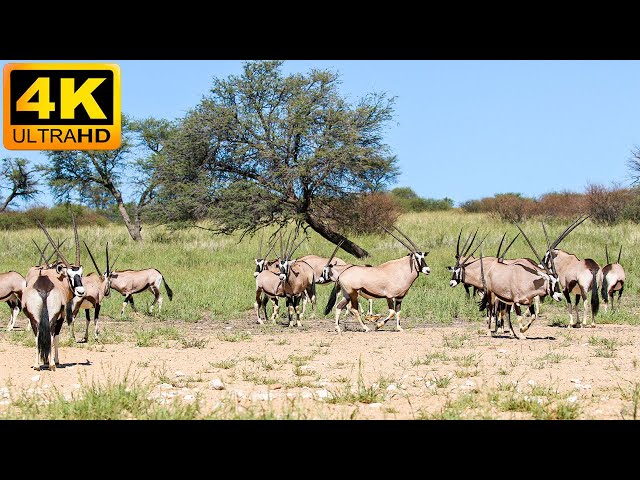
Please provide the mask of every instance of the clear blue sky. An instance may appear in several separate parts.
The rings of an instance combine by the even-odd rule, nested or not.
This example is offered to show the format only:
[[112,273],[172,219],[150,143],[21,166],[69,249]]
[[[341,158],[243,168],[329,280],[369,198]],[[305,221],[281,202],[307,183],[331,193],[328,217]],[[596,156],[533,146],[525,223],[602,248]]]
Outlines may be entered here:
[[[582,191],[587,183],[629,185],[626,163],[632,149],[640,143],[640,61],[426,61],[422,60],[324,61],[285,61],[285,72],[307,72],[312,68],[333,69],[341,74],[343,93],[354,100],[372,91],[384,91],[397,98],[394,121],[387,127],[386,140],[399,159],[400,175],[395,186],[408,186],[424,197],[452,197],[457,203],[502,192],[520,192],[528,197],[559,190]],[[212,78],[241,73],[242,61],[154,61],[109,59],[120,65],[122,74],[122,108],[124,113],[137,117],[151,116],[172,119],[181,117],[207,94]],[[46,158],[39,152],[10,151],[0,147],[0,157],[13,156],[41,161]],[[47,203],[51,198],[44,194],[40,200]],[[1,60],[1,64],[26,60]]]

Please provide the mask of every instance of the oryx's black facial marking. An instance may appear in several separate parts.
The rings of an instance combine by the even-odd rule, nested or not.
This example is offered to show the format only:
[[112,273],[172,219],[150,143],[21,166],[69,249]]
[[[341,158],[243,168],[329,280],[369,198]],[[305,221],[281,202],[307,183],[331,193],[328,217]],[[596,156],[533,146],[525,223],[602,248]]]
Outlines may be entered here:
[[290,265],[294,262],[290,260],[280,259],[278,263],[279,268],[280,272],[279,277],[281,281],[285,281],[288,276],[290,268]]
[[426,254],[420,251],[416,251],[411,254],[412,258],[417,266],[418,273],[419,271],[426,275],[430,274],[430,268],[427,264],[425,260]]
[[335,265],[336,264],[331,264],[323,267],[322,275],[321,276],[319,280],[323,280],[319,283],[331,282],[331,270]]
[[257,277],[266,267],[266,259],[255,258],[256,265],[256,269],[254,273],[254,277]]
[[80,297],[85,297],[86,291],[82,283],[82,277],[83,271],[82,266],[70,266],[64,270],[66,276],[68,280],[70,288],[71,288],[75,296]]
[[455,267],[449,267],[449,269],[452,273],[452,277],[450,281],[450,287],[454,287],[458,285],[456,284],[463,283],[463,269],[460,265]]

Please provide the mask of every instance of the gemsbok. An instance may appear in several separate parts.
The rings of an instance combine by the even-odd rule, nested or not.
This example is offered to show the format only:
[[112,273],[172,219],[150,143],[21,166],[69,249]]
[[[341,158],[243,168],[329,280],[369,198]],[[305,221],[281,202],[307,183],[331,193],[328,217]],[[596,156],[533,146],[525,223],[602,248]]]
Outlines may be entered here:
[[368,332],[369,328],[362,322],[358,306],[358,296],[362,295],[366,298],[386,298],[389,312],[386,318],[380,320],[375,323],[376,330],[382,328],[394,315],[396,319],[396,330],[401,332],[400,321],[401,304],[412,285],[421,273],[428,275],[431,271],[425,260],[429,252],[425,253],[418,248],[414,242],[397,228],[392,226],[405,240],[398,237],[385,227],[381,227],[409,250],[409,255],[371,267],[354,265],[344,269],[341,274],[335,277],[337,287],[330,299],[325,309],[325,314],[329,314],[336,302],[338,288],[343,297],[336,306],[335,331],[340,335],[339,319],[342,309],[349,304],[352,313],[358,321],[363,331]]
[[[522,318],[521,305],[530,306],[536,296],[541,297],[548,295],[558,302],[562,299],[558,277],[553,260],[550,268],[546,268],[545,273],[524,264],[506,264],[499,261],[494,262],[492,267],[488,270],[484,270],[484,257],[481,249],[480,260],[480,265],[484,296],[480,304],[481,311],[493,304],[498,300],[507,306],[511,305],[515,309],[519,328],[519,333],[514,328],[510,318],[510,308],[506,308],[509,326],[514,336],[519,339],[526,339],[525,333],[536,318],[533,316],[526,326],[522,326]],[[521,232],[534,253],[542,263],[540,258],[522,230]]]
[[[74,265],[70,264],[59,250],[42,223],[37,219],[37,224],[41,228],[61,260],[52,268],[42,268],[28,280],[23,295],[23,311],[29,320],[36,339],[36,357],[33,369],[40,370],[40,361],[51,370],[55,370],[59,363],[59,334],[63,324],[65,316],[70,310],[74,297],[82,297],[86,294],[82,281],[83,270],[80,261],[80,252],[76,222],[72,213],[72,219],[76,249],[76,260]],[[53,363],[50,360],[53,346]]]
[[[282,250],[282,240],[281,243],[281,252],[279,260],[277,264],[280,270],[279,277],[286,300],[287,311],[290,327],[294,325],[294,316],[296,321],[296,326],[301,327],[302,325],[300,317],[302,313],[299,307],[300,300],[307,296],[312,300],[312,306],[316,294],[315,277],[314,269],[306,262],[298,259],[292,260],[293,255],[297,249],[306,239],[306,236],[294,248],[290,249],[289,240],[286,247]],[[291,244],[295,243],[298,232],[296,228],[296,233]]]
[[601,272],[602,278],[601,294],[604,302],[604,309],[606,314],[609,301],[611,302],[611,309],[614,310],[614,293],[618,291],[618,309],[620,304],[620,298],[624,290],[625,278],[625,272],[620,263],[622,248],[622,244],[620,247],[618,258],[616,263],[610,263],[609,259],[607,246],[605,244],[605,252],[607,265],[603,267]]
[[9,321],[7,327],[8,332],[15,327],[16,320],[22,307],[22,298],[23,292],[26,287],[26,283],[25,279],[20,273],[13,271],[2,273],[0,273],[0,302],[6,302],[11,312]]
[[102,271],[99,267],[86,242],[83,242],[95,268],[96,272],[92,272],[82,278],[86,293],[84,297],[80,298],[74,298],[71,313],[67,318],[67,322],[70,326],[71,336],[75,342],[74,323],[80,309],[84,309],[86,318],[86,327],[84,337],[79,343],[84,343],[88,342],[89,327],[91,322],[90,309],[94,309],[94,339],[98,339],[99,332],[98,325],[98,320],[102,302],[104,298],[110,296],[112,266],[109,265],[109,256],[108,243],[107,241],[105,250],[106,258],[106,270]]
[[154,299],[149,308],[149,312],[153,314],[153,308],[156,303],[158,304],[158,312],[160,312],[163,300],[160,289],[163,282],[168,297],[171,302],[173,296],[173,292],[169,286],[165,278],[160,271],[154,268],[150,268],[139,270],[131,270],[129,269],[120,271],[110,270],[110,287],[125,297],[122,305],[121,316],[123,316],[127,303],[130,303],[133,310],[137,312],[133,299],[133,295],[149,290],[153,293]]
[[[456,250],[456,263],[454,267],[447,267],[453,273],[449,284],[453,288],[460,284],[467,286],[473,287],[474,292],[483,290],[479,259],[472,256],[483,241],[479,243],[471,253],[467,255],[469,249],[472,245],[473,241],[467,248],[463,247],[463,256],[459,252],[459,241],[462,230],[459,235]],[[485,273],[498,261],[505,264],[518,264],[533,268],[540,271],[541,269],[536,262],[529,258],[505,259],[504,257],[520,234],[516,235],[505,249],[501,252],[502,246],[507,233],[505,232],[499,245],[497,253],[495,257],[487,256],[483,256],[483,262]],[[487,307],[487,323],[491,336],[495,331],[504,332],[504,327],[497,315],[498,310],[501,312],[501,319],[504,315],[504,311],[505,305],[498,302]],[[527,313],[532,316],[532,321],[539,316],[540,297],[536,297],[533,304],[529,306]],[[490,328],[495,318],[496,322],[494,331]]]
[[[578,303],[582,296],[583,302],[583,312],[582,325],[587,326],[588,310],[588,292],[591,291],[591,327],[595,327],[595,318],[599,309],[599,298],[598,287],[601,283],[602,272],[599,265],[595,260],[588,258],[581,260],[575,255],[557,248],[559,244],[565,237],[590,216],[586,215],[577,219],[553,242],[543,256],[543,263],[546,267],[550,267],[552,259],[558,273],[564,296],[568,304],[570,327],[581,326]],[[571,293],[575,293],[575,307],[576,319],[575,323],[572,313]]]

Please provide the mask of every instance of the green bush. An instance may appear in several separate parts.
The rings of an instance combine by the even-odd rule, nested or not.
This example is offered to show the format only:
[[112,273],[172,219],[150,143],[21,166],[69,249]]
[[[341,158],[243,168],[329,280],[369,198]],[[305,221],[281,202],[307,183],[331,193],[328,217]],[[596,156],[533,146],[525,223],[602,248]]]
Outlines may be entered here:
[[69,204],[55,206],[51,208],[41,207],[36,207],[21,211],[11,211],[0,213],[0,230],[12,230],[32,228],[36,225],[36,219],[38,219],[47,227],[69,227],[71,223],[71,211],[75,215],[78,226],[106,226],[112,222],[103,215],[84,206]]
[[391,194],[400,206],[404,212],[411,212],[434,211],[448,210],[452,208],[454,203],[453,199],[446,197],[442,199],[424,198],[420,197],[409,187],[399,187],[391,190]]

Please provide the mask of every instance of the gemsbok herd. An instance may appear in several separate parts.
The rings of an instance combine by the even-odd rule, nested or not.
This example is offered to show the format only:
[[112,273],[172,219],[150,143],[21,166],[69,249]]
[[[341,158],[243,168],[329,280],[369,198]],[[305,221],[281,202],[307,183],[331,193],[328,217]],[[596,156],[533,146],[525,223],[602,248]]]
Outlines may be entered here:
[[[513,223],[519,231],[504,250],[505,232],[494,256],[485,256],[483,247],[488,234],[474,245],[478,231],[469,235],[461,249],[462,228],[457,238],[454,267],[446,267],[452,274],[449,286],[463,285],[468,299],[479,297],[479,310],[485,313],[489,335],[503,334],[505,317],[514,338],[522,339],[540,313],[540,303],[547,295],[556,301],[567,300],[570,327],[589,326],[594,327],[601,296],[606,310],[609,304],[614,308],[614,293],[618,293],[618,307],[624,289],[625,273],[621,263],[622,246],[615,263],[610,263],[608,249],[605,245],[606,264],[602,269],[594,259],[580,259],[574,254],[558,248],[559,244],[589,216],[581,216],[569,225],[555,240],[551,241],[545,225],[540,222],[547,243],[541,256],[519,224]],[[329,314],[335,305],[335,331],[341,335],[340,317],[343,310],[353,315],[364,332],[369,330],[362,318],[374,322],[376,331],[395,318],[395,331],[402,331],[400,324],[401,306],[411,287],[421,274],[428,276],[431,270],[425,259],[428,254],[398,228],[379,226],[409,251],[406,255],[375,266],[350,264],[335,256],[342,243],[338,243],[329,257],[307,255],[295,258],[294,254],[307,238],[298,239],[299,225],[284,242],[282,231],[272,235],[265,254],[263,250],[264,231],[261,237],[255,262],[255,311],[258,324],[267,320],[267,304],[271,301],[273,310],[270,320],[275,324],[279,316],[279,299],[285,301],[289,327],[300,326],[308,303],[315,309],[317,285],[333,285],[324,314]],[[149,290],[155,295],[149,311],[157,304],[159,312],[162,306],[161,286],[163,282],[169,299],[173,299],[173,293],[160,271],[153,268],[141,270],[115,270],[116,261],[109,262],[109,243],[105,245],[105,268],[101,269],[87,243],[82,242],[96,271],[85,275],[81,259],[81,250],[75,218],[72,214],[76,262],[70,263],[61,252],[62,242],[55,242],[43,224],[37,221],[48,242],[42,250],[34,240],[39,256],[38,264],[30,268],[25,277],[16,272],[0,273],[0,300],[7,303],[11,312],[7,330],[13,329],[20,310],[24,313],[36,338],[36,358],[33,368],[39,370],[42,365],[53,371],[59,364],[59,335],[65,319],[75,340],[73,322],[80,310],[85,310],[86,326],[82,342],[88,341],[92,309],[94,323],[94,339],[99,336],[98,321],[102,302],[109,297],[112,289],[123,295],[122,316],[128,302],[135,312],[133,295]],[[506,254],[521,234],[536,258],[506,259]],[[387,316],[373,314],[373,299],[386,299],[388,310]],[[359,297],[368,299],[368,314],[360,307]],[[269,258],[279,241],[279,256]],[[517,318],[517,327],[510,321],[513,309]],[[48,258],[45,253],[50,244],[53,251]]]

